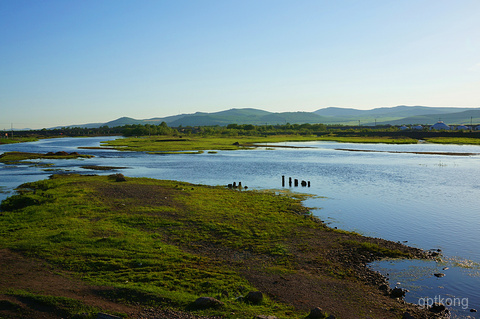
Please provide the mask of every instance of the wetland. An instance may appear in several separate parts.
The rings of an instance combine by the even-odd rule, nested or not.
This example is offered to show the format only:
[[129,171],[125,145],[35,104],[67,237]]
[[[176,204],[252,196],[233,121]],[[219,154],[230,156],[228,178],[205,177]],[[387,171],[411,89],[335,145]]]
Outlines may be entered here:
[[[129,177],[149,177],[208,185],[226,185],[234,181],[241,181],[255,191],[280,188],[281,175],[291,176],[312,181],[312,188],[284,189],[313,195],[303,201],[313,216],[322,220],[331,228],[337,228],[403,243],[426,250],[441,249],[443,253],[442,261],[425,261],[420,265],[388,262],[368,265],[375,271],[388,270],[391,288],[400,282],[400,286],[410,290],[405,299],[415,304],[419,297],[440,292],[469,298],[471,308],[475,307],[478,290],[467,289],[476,282],[478,252],[471,243],[475,242],[477,220],[472,213],[478,203],[476,193],[477,185],[476,156],[450,156],[398,153],[343,152],[335,149],[341,147],[365,150],[414,152],[446,152],[475,153],[479,151],[474,146],[444,145],[433,145],[343,144],[332,142],[279,142],[278,146],[293,146],[302,148],[275,148],[275,142],[256,149],[241,149],[234,152],[217,149],[215,153],[151,155],[145,152],[119,151],[104,149],[78,149],[79,146],[97,147],[102,138],[86,139],[68,139],[49,141],[3,146],[2,151],[32,151],[44,153],[62,151],[96,155],[92,158],[37,160],[37,165],[3,165],[1,172],[4,198],[10,195],[5,193],[23,183],[47,178],[49,174],[38,165],[47,162],[68,173],[92,174],[92,171],[81,166],[109,166],[114,170],[96,173],[107,175],[114,173],[124,173],[128,181]],[[439,267],[450,268],[442,279],[432,275]],[[302,308],[297,304],[294,309],[302,309],[300,313],[306,315],[311,304]],[[402,279],[402,272],[411,268],[417,269]],[[276,270],[292,275],[291,269],[276,269]],[[453,309],[461,318],[463,309]],[[280,318],[288,315],[288,310],[284,313],[277,313]],[[456,212],[454,220],[449,214],[452,210]],[[339,311],[330,306],[330,313]],[[360,275],[346,278],[361,278]],[[228,190],[235,193],[243,192]],[[428,183],[435,180],[435,184]]]

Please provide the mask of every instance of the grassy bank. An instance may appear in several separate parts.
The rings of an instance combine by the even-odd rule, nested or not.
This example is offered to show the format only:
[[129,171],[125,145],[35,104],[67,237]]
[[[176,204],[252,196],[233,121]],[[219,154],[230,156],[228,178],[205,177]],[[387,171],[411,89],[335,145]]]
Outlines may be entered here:
[[476,145],[480,145],[480,139],[476,138],[466,138],[446,137],[435,137],[431,138],[426,138],[425,140],[430,143],[447,144],[459,144]]
[[103,142],[101,147],[110,148],[114,148],[118,150],[131,151],[139,151],[156,153],[165,152],[191,151],[212,150],[233,150],[254,148],[256,143],[264,147],[269,143],[292,142],[319,141],[331,141],[355,143],[387,143],[396,144],[417,143],[417,140],[409,138],[371,137],[354,136],[350,137],[341,137],[333,135],[323,136],[319,137],[314,135],[309,136],[297,135],[277,135],[275,136],[259,137],[251,136],[225,137],[203,137],[199,136],[180,138],[174,138],[166,136],[145,137],[133,138],[126,138]]
[[[15,269],[1,268],[0,275],[5,279],[0,285],[0,298],[13,315],[27,318],[34,311],[18,301],[27,298],[48,302],[52,312],[68,318],[83,312],[85,318],[93,318],[100,311],[137,319],[145,309],[160,309],[200,316],[220,316],[224,318],[252,318],[257,315],[274,315],[280,318],[303,318],[312,307],[320,307],[340,318],[400,318],[405,311],[417,312],[412,306],[395,301],[377,288],[384,280],[364,266],[366,262],[386,257],[426,257],[420,250],[379,239],[363,237],[358,234],[330,229],[311,215],[298,198],[267,192],[233,190],[223,187],[210,187],[179,182],[127,177],[125,181],[117,176],[56,175],[50,179],[22,185],[19,193],[2,202],[0,217],[0,258],[27,259],[35,270],[52,269],[50,275],[74,282],[78,295],[59,289],[50,292],[43,274],[27,280],[21,280],[28,272],[13,276]],[[224,304],[218,308],[198,309],[191,305],[199,296],[212,296]],[[246,302],[243,298],[248,292],[261,290],[266,298],[259,304]],[[96,297],[91,303],[86,296],[93,291]],[[122,305],[129,310],[120,311]]]
[[13,138],[0,138],[0,145],[3,144],[11,144],[27,142],[31,142],[38,141],[38,138],[32,137],[17,137]]
[[334,141],[344,143],[375,143],[396,144],[414,144],[418,143],[418,140],[412,138],[404,137],[397,137],[375,136],[337,136],[334,135],[330,136],[323,136],[318,138],[317,140]]
[[79,154],[75,152],[71,153],[64,152],[60,152],[54,153],[52,152],[44,154],[39,153],[19,152],[13,151],[15,152],[6,152],[0,155],[0,162],[7,164],[17,164],[21,162],[26,163],[32,163],[28,160],[49,159],[64,159],[85,158],[90,158],[94,156],[90,155]]
[[250,136],[226,137],[218,137],[210,136],[208,137],[196,136],[181,138],[173,138],[169,136],[163,136],[132,138],[126,138],[103,142],[101,146],[108,147],[112,147],[119,150],[132,151],[159,152],[193,151],[210,150],[235,150],[255,147],[254,146],[255,143],[275,143],[289,141],[308,141],[315,140],[316,136],[308,136],[287,135],[283,136],[260,137]]

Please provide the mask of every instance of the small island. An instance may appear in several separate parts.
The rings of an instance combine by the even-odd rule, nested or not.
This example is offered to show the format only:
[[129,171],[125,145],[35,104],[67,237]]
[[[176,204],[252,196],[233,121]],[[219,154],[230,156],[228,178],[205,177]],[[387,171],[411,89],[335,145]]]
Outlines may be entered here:
[[13,151],[11,152],[6,152],[0,155],[0,162],[7,164],[32,163],[27,160],[46,159],[65,159],[86,158],[90,158],[95,157],[92,155],[80,154],[76,152],[72,152],[70,153],[62,151],[56,152],[49,152],[44,154],[40,153],[21,152]]

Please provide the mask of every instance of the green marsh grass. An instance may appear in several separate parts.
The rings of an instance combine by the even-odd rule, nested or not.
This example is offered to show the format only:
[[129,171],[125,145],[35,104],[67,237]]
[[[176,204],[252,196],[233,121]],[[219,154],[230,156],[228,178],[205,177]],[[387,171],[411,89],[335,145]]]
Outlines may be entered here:
[[[274,300],[267,296],[261,305],[252,305],[236,300],[250,291],[259,289],[247,279],[249,271],[261,276],[304,276],[304,271],[313,265],[320,271],[306,276],[328,276],[327,281],[346,281],[352,286],[357,280],[351,267],[332,257],[330,251],[348,251],[352,248],[370,255],[407,256],[377,244],[363,243],[370,240],[356,234],[336,231],[328,228],[311,214],[301,203],[302,194],[296,198],[276,191],[242,191],[219,187],[196,185],[182,182],[127,177],[125,182],[117,182],[114,176],[54,175],[49,179],[21,185],[17,194],[2,201],[0,216],[0,248],[13,250],[26,256],[43,260],[57,269],[93,285],[113,287],[113,291],[106,296],[112,300],[146,306],[170,307],[181,310],[189,309],[189,305],[199,296],[211,296],[219,299],[225,304],[221,309],[191,310],[200,315],[218,315],[227,318],[251,318],[259,314],[268,314],[283,318],[299,318],[308,315],[304,310],[295,310],[292,304]],[[361,295],[364,288],[357,288],[356,292]],[[373,307],[362,302],[361,307]],[[56,301],[68,303],[63,298]]]
[[[0,220],[0,247],[8,248],[29,256],[46,260],[57,267],[95,285],[106,285],[157,296],[159,300],[167,300],[170,306],[183,308],[198,297],[205,295],[218,296],[227,291],[231,299],[224,299],[227,311],[244,313],[238,318],[250,318],[262,307],[269,311],[275,308],[279,315],[292,311],[290,306],[276,303],[267,299],[262,306],[251,306],[239,303],[233,300],[244,293],[242,289],[256,289],[235,270],[205,256],[195,254],[195,246],[207,242],[214,247],[225,247],[232,250],[247,248],[257,253],[268,253],[274,256],[287,254],[287,248],[278,243],[285,231],[292,231],[296,224],[289,219],[292,210],[302,210],[300,203],[287,197],[255,192],[241,192],[220,188],[194,186],[180,182],[133,179],[123,183],[118,183],[108,177],[88,176],[58,176],[51,179],[22,185],[22,194],[15,195],[2,202]],[[160,202],[153,198],[154,203],[141,206],[136,199],[123,193],[125,187],[130,188],[149,186],[159,189]],[[163,197],[172,197],[170,204],[162,204]],[[211,310],[202,312],[214,314],[225,310]],[[109,191],[120,192],[123,196],[111,195]],[[277,221],[276,228],[271,228],[271,220]],[[169,189],[165,195],[162,191],[163,187]],[[302,219],[298,219],[298,224],[306,223]]]
[[480,139],[478,138],[467,138],[447,137],[434,137],[430,138],[425,138],[426,141],[430,143],[449,144],[465,144],[476,145],[480,145]]

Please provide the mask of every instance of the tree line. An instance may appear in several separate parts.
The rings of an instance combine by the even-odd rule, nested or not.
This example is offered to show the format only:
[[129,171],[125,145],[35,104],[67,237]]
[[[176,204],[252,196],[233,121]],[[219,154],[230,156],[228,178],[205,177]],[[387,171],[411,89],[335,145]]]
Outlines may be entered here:
[[65,127],[61,128],[23,131],[14,131],[12,135],[20,137],[88,136],[112,136],[121,135],[126,137],[139,136],[166,135],[164,136],[187,136],[191,135],[206,136],[260,136],[283,135],[317,135],[334,134],[338,136],[404,136],[421,139],[422,137],[437,136],[459,136],[480,137],[479,132],[465,132],[457,131],[435,132],[426,130],[422,131],[404,131],[395,126],[386,125],[382,126],[350,126],[344,125],[306,124],[291,124],[289,123],[274,125],[230,124],[226,126],[188,126],[170,127],[164,122],[157,125],[149,124],[134,124],[115,127],[102,126],[98,128]]

